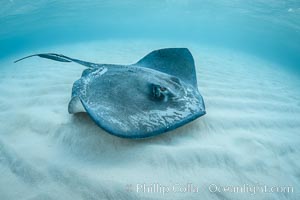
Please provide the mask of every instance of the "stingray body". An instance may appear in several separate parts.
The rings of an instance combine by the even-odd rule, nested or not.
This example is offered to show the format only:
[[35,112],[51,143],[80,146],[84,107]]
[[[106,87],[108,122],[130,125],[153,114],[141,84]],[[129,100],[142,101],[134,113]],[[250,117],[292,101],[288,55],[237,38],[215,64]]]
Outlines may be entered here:
[[185,48],[169,48],[154,51],[147,55],[138,62],[130,65],[98,64],[84,61],[57,54],[38,54],[26,57],[16,61],[17,62],[28,57],[37,56],[62,62],[75,62],[88,67],[83,72],[81,78],[74,83],[72,91],[72,96],[68,108],[69,113],[87,112],[97,125],[114,135],[127,138],[143,138],[152,136],[163,133],[181,126],[205,114],[205,107],[203,99],[198,90],[194,61],[192,56],[189,50]]

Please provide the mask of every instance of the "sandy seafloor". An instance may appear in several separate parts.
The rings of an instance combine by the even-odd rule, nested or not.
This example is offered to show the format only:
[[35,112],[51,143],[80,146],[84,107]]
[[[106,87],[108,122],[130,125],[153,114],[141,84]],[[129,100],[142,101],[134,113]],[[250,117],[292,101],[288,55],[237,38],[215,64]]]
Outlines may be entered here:
[[[34,200],[101,199],[258,199],[300,199],[300,88],[300,79],[293,71],[270,61],[240,52],[195,44],[151,41],[99,41],[93,42],[51,47],[30,51],[1,60],[0,87],[0,200],[19,199]],[[100,129],[86,114],[68,115],[67,108],[73,82],[79,78],[84,67],[73,63],[60,63],[39,58],[32,58],[13,65],[13,60],[31,53],[54,52],[89,61],[101,63],[111,63],[130,64],[137,61],[152,50],[164,47],[183,47],[189,48],[195,58],[199,89],[205,100],[207,114],[191,123],[168,133],[148,139],[140,140],[122,139],[111,135]],[[213,184],[220,186],[293,186],[293,192],[236,192],[212,192],[208,189]],[[137,184],[168,186],[180,185],[184,187],[189,184],[198,187],[198,192],[189,191],[185,192],[171,191],[167,193],[136,191]]]

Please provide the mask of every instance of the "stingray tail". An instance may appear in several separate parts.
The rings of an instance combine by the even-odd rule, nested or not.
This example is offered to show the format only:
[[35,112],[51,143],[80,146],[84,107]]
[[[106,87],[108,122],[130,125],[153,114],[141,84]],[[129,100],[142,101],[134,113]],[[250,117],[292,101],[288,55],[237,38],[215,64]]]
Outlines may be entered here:
[[102,66],[102,64],[97,64],[80,60],[68,57],[60,54],[50,53],[46,53],[42,54],[36,54],[27,56],[19,59],[13,62],[16,63],[25,59],[36,56],[43,58],[49,59],[61,62],[73,62],[77,63],[81,65],[83,65],[90,68],[96,68]]

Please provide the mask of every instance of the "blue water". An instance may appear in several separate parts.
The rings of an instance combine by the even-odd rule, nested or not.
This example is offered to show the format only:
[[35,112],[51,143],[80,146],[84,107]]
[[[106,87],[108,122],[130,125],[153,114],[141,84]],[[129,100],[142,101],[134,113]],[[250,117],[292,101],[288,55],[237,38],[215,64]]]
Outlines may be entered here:
[[2,0],[0,10],[0,59],[5,57],[32,49],[45,46],[94,40],[119,39],[142,39],[188,41],[200,45],[210,45],[229,48],[253,54],[285,65],[297,70],[300,68],[300,0],[257,0],[251,1],[233,0],[214,1],[206,0],[157,0],[149,1],[131,0],[113,1],[45,0],[34,1],[26,0]]

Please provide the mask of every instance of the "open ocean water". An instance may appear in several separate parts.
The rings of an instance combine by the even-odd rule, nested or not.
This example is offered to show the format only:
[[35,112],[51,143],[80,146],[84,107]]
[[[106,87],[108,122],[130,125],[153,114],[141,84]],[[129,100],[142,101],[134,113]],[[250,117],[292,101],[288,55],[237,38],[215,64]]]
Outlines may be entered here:
[[0,11],[0,40],[1,44],[0,57],[4,57],[11,54],[36,47],[81,41],[100,40],[119,38],[124,39],[173,39],[177,41],[189,41],[202,45],[212,45],[225,47],[248,52],[279,62],[283,62],[295,67],[299,66],[300,60],[299,54],[300,48],[299,23],[300,19],[299,0],[260,0],[248,1],[236,0],[232,1],[184,0],[167,0],[139,1],[135,0],[111,1],[81,1],[73,0],[63,1],[42,0],[36,1],[2,0]]

